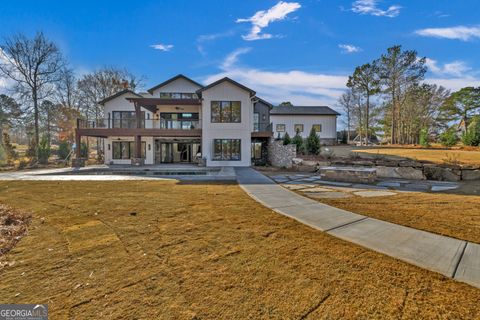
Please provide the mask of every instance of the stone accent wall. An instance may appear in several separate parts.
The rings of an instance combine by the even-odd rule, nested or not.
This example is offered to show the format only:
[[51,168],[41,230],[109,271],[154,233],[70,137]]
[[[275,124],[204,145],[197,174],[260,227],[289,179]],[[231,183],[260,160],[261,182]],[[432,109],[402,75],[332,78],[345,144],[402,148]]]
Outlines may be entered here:
[[327,160],[306,160],[302,161],[301,165],[314,167],[323,166],[340,166],[338,167],[353,166],[370,167],[376,169],[377,178],[393,178],[413,180],[421,180],[452,181],[452,182],[464,180],[480,180],[480,166],[464,166],[444,164],[436,164],[426,163],[410,160],[403,160],[399,161],[382,159],[363,159],[338,158]]
[[269,143],[268,150],[268,160],[271,165],[277,167],[291,168],[293,163],[292,161],[296,156],[296,145],[292,144],[288,145],[283,145],[283,141],[277,141],[273,140]]

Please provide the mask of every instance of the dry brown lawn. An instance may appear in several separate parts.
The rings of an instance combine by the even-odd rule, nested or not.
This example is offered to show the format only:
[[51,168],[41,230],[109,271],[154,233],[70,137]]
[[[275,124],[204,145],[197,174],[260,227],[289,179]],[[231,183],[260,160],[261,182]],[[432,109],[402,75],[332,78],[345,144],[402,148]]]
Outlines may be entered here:
[[369,148],[353,150],[361,154],[366,153],[376,155],[382,155],[403,157],[420,161],[425,161],[435,163],[447,163],[458,162],[459,164],[476,165],[480,165],[480,150],[476,150],[440,149],[429,148],[425,149],[421,148],[396,147],[392,148],[388,147],[381,147],[379,148]]
[[337,199],[321,199],[321,202],[336,207],[364,215],[398,224],[473,242],[480,243],[480,196],[474,196],[460,195],[437,193],[404,193],[393,196],[365,198],[361,197]]
[[52,319],[210,319],[214,318],[313,319],[471,319],[480,318],[480,290],[332,237],[264,208],[246,195],[237,185],[207,184],[184,184],[156,181],[92,182],[0,182],[0,202],[31,212],[33,220],[27,235],[3,259],[10,263],[0,271],[0,302],[5,303],[48,303]]

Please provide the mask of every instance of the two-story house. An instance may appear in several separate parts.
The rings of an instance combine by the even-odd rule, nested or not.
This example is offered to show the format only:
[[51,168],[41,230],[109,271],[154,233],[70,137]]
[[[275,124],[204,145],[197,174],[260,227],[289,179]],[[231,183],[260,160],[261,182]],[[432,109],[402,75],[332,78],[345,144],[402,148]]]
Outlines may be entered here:
[[[104,108],[105,118],[94,121],[78,120],[78,127],[76,131],[76,145],[80,145],[82,136],[98,137],[103,138],[105,164],[130,164],[192,163],[202,161],[208,166],[249,166],[253,163],[266,163],[266,151],[268,142],[272,135],[270,116],[271,104],[257,97],[255,91],[228,78],[224,78],[208,85],[204,86],[182,75],[178,75],[150,89],[145,93],[139,94],[129,90],[122,91],[99,102]],[[77,159],[80,159],[80,148],[77,148]]]

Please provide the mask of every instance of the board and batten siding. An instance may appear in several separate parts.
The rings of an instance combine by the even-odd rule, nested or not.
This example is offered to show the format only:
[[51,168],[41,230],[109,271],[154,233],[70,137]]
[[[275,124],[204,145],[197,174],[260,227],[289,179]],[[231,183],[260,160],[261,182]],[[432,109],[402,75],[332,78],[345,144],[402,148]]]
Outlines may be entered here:
[[[250,96],[250,93],[228,82],[223,82],[202,92],[202,157],[206,159],[207,166],[250,166],[251,162],[251,133],[253,130],[253,103]],[[241,123],[211,123],[211,101],[241,101]],[[241,139],[241,161],[213,161],[213,139]]]
[[152,96],[157,98],[159,97],[161,92],[168,93],[195,93],[200,87],[189,81],[185,79],[181,78],[179,78],[161,87],[156,89],[152,92]]
[[321,139],[336,139],[336,133],[337,129],[336,120],[336,116],[332,115],[279,115],[271,114],[270,116],[273,126],[272,131],[273,129],[274,138],[278,138],[277,124],[285,124],[285,132],[281,132],[280,135],[282,138],[286,131],[292,138],[296,133],[294,129],[295,124],[304,124],[304,131],[300,133],[303,138],[306,138],[308,136],[313,125],[320,124],[322,128],[321,132],[317,133]]

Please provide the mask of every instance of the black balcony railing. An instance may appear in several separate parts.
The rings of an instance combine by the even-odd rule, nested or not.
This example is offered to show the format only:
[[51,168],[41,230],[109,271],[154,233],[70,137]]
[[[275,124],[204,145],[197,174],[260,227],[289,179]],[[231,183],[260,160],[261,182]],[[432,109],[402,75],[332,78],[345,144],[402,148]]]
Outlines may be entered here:
[[137,118],[123,118],[121,119],[106,119],[86,120],[78,119],[78,127],[81,128],[112,129],[114,128],[129,129],[141,128],[144,129],[162,129],[183,130],[187,130],[200,129],[200,120],[178,120],[156,119],[141,119],[139,125],[137,126]]
[[257,122],[259,123],[254,123],[254,132],[272,132],[272,125],[271,123],[263,122]]

